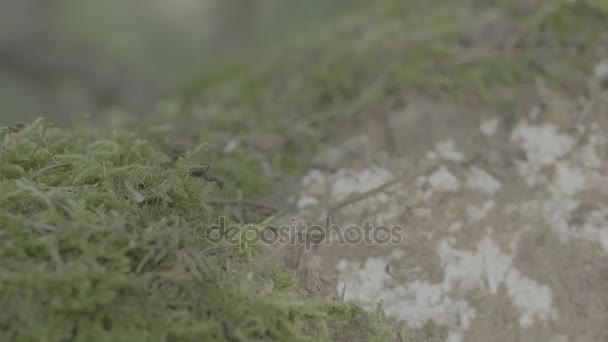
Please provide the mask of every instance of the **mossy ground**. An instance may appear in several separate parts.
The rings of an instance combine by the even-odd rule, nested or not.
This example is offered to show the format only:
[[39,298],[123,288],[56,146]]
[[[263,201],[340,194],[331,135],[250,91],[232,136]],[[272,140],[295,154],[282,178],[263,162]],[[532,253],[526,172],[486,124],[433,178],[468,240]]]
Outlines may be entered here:
[[[319,300],[305,296],[294,279],[274,267],[256,262],[257,249],[222,244],[212,245],[205,238],[205,231],[222,215],[205,201],[208,197],[239,192],[246,198],[267,195],[277,181],[263,173],[266,164],[280,177],[301,172],[315,152],[335,141],[340,131],[370,113],[385,112],[401,105],[405,92],[452,101],[456,104],[474,101],[484,106],[508,108],[516,102],[514,93],[541,77],[561,91],[580,92],[591,67],[602,55],[600,44],[606,41],[606,7],[602,1],[557,2],[550,4],[532,1],[377,1],[364,13],[356,13],[318,35],[293,44],[284,54],[258,68],[236,68],[193,83],[178,98],[175,112],[157,120],[164,125],[139,128],[131,123],[97,129],[80,123],[62,130],[40,120],[21,129],[4,129],[0,147],[0,295],[4,307],[0,316],[0,340],[216,340],[220,341],[287,340],[392,340],[392,333],[377,314],[368,314],[354,304]],[[486,9],[498,10],[513,20],[515,31],[500,45],[478,42],[479,54],[469,55],[470,48],[461,44],[463,36]],[[245,143],[228,155],[222,150],[227,141],[241,139],[243,134],[285,136],[276,150],[270,151]],[[217,190],[217,184],[190,175],[191,167],[209,163],[211,172],[226,184],[227,190]]]
[[[606,7],[602,1],[562,1],[548,2],[529,0],[507,1],[404,1],[386,0],[376,2],[360,13],[354,13],[335,25],[315,35],[295,41],[285,52],[267,63],[244,68],[227,69],[192,83],[179,96],[182,111],[188,114],[189,129],[180,130],[179,134],[205,136],[212,145],[221,145],[245,132],[268,133],[287,137],[277,152],[267,154],[267,159],[282,160],[271,164],[279,174],[296,173],[307,165],[315,152],[339,140],[342,132],[368,116],[397,109],[408,101],[408,96],[422,96],[458,105],[507,111],[516,106],[523,93],[534,93],[535,81],[541,80],[556,91],[580,95],[585,93],[588,78],[595,64],[605,57],[608,25]],[[489,13],[499,13],[501,20],[483,22]],[[242,151],[259,153],[254,146],[240,145]],[[485,36],[483,31],[500,31]],[[242,183],[248,176],[238,175]],[[257,184],[261,181],[253,177],[252,182]]]
[[205,188],[217,185],[191,175],[191,168],[204,159],[205,145],[194,149],[175,161],[159,149],[152,132],[106,132],[83,126],[59,130],[41,120],[20,129],[4,130],[0,148],[0,262],[0,294],[3,308],[0,320],[0,339],[8,341],[64,341],[136,341],[197,340],[231,341],[294,340],[330,340],[347,325],[354,334],[384,341],[390,332],[376,316],[367,314],[355,305],[307,298],[300,292],[291,277],[270,265],[255,263],[255,247],[210,243],[205,237],[206,231],[220,215],[205,204]]

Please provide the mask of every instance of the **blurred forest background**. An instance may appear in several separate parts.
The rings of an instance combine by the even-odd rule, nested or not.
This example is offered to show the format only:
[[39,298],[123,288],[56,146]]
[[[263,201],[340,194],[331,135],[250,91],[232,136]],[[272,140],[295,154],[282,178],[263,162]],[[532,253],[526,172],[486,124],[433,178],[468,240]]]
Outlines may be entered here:
[[323,23],[362,4],[361,0],[106,0],[0,0],[0,126],[16,121],[29,121],[41,115],[62,122],[85,112],[94,113],[111,108],[120,108],[139,113],[148,113],[155,102],[164,97],[175,95],[190,82],[218,71],[228,65],[247,64],[270,56],[278,48],[313,31]]

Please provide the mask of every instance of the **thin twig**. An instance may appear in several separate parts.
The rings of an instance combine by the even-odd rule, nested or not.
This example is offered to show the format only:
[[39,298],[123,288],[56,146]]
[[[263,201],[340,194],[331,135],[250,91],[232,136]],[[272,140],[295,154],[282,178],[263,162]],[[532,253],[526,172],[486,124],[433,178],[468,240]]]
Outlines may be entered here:
[[389,70],[388,66],[380,75],[368,88],[364,89],[358,98],[351,107],[351,108],[347,110],[346,115],[341,118],[342,121],[348,121],[352,119],[356,116],[371,103],[374,98],[382,91],[387,82],[389,78]]
[[206,202],[210,204],[229,206],[237,206],[241,207],[243,205],[260,209],[265,209],[270,210],[274,212],[279,212],[278,209],[271,206],[250,201],[244,200],[229,200],[215,199],[206,200]]
[[336,212],[344,208],[345,207],[353,204],[380,193],[384,191],[388,188],[392,186],[402,182],[407,179],[413,177],[410,175],[404,174],[393,179],[379,186],[365,192],[355,194],[339,202],[333,206],[329,208],[327,216],[332,216]]

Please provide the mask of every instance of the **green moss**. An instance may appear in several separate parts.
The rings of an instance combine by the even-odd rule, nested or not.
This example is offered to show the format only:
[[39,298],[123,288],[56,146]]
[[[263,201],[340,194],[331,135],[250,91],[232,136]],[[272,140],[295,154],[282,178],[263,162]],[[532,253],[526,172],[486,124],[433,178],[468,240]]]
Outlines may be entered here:
[[[327,139],[346,122],[366,114],[383,110],[404,92],[414,90],[417,94],[436,96],[458,103],[473,95],[490,105],[513,101],[511,89],[532,84],[535,77],[547,78],[550,82],[564,74],[574,82],[579,82],[583,71],[587,71],[599,57],[597,47],[605,43],[602,34],[607,28],[602,2],[590,1],[540,3],[533,6],[524,1],[502,1],[486,2],[454,1],[450,2],[385,0],[372,2],[369,7],[314,36],[291,43],[284,53],[261,66],[233,74],[211,87],[205,82],[204,92],[189,91],[185,101],[199,113],[205,125],[238,132],[244,130],[263,130],[278,132],[295,140],[288,153],[299,155],[306,161],[319,141]],[[505,44],[514,44],[512,49],[493,45],[493,41],[481,42],[481,57],[474,57],[467,63],[459,62],[471,52],[460,45],[463,32],[470,30],[491,5],[513,20],[516,32]]]
[[[392,340],[392,332],[384,324],[379,313],[370,314],[353,304],[304,298],[293,279],[278,269],[256,261],[257,248],[210,243],[204,236],[221,215],[204,202],[217,183],[190,175],[192,167],[210,163],[210,174],[226,183],[228,194],[242,193],[245,198],[265,194],[272,180],[265,178],[261,164],[270,165],[276,174],[296,174],[308,166],[311,155],[348,124],[373,113],[391,109],[407,91],[458,103],[473,95],[496,107],[507,107],[519,86],[528,86],[538,77],[580,90],[606,42],[606,9],[602,1],[555,2],[522,9],[529,1],[414,1],[382,0],[316,35],[290,44],[284,53],[268,62],[249,67],[230,68],[201,78],[183,89],[181,98],[171,111],[184,112],[188,118],[166,115],[163,126],[118,123],[115,132],[82,124],[63,130],[39,121],[20,130],[0,130],[0,299],[5,306],[0,315],[0,339],[7,340],[190,340],[246,341],[253,340]],[[459,43],[464,31],[492,4],[514,20],[516,27],[511,48],[482,46],[487,53],[462,64],[465,51]],[[226,142],[252,132],[285,136],[285,144],[272,151],[259,151],[245,144],[229,156],[222,153]]]
[[521,59],[508,58],[501,56],[492,56],[476,61],[475,65],[459,65],[450,67],[446,71],[446,76],[444,86],[447,91],[458,99],[463,99],[472,94],[476,95],[482,100],[489,102],[492,98],[492,92],[496,92],[496,86],[509,86],[520,85],[532,82],[533,78],[532,66]]
[[269,186],[269,180],[265,177],[260,165],[260,160],[245,152],[246,151],[238,150],[227,158],[222,158],[218,157],[217,162],[213,163],[213,172],[219,174],[229,191],[233,192],[237,191],[246,197],[258,196],[264,193]]
[[[0,339],[23,341],[166,341],[170,340],[257,341],[263,340],[290,341],[316,341],[329,340],[349,323],[358,324],[351,316],[355,311],[359,320],[374,323],[356,335],[366,340],[386,336],[389,330],[376,318],[349,304],[305,298],[289,276],[274,268],[257,262],[255,246],[234,246],[226,243],[212,244],[204,235],[220,215],[204,202],[206,180],[189,175],[191,168],[206,158],[204,144],[174,161],[159,149],[151,129],[144,139],[133,130],[120,130],[113,133],[83,126],[60,130],[40,120],[18,132],[6,133],[0,142],[0,263],[0,300],[3,304],[0,320]],[[274,284],[269,293],[268,283]]]

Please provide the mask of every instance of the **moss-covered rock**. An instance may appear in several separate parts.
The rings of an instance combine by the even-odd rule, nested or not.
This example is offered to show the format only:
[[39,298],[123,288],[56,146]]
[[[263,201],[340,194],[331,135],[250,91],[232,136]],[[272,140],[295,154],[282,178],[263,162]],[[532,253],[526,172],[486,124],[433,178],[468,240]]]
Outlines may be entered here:
[[[306,340],[391,340],[394,336],[377,313],[369,314],[354,304],[314,299],[304,295],[290,275],[259,261],[257,247],[210,243],[204,236],[221,215],[205,201],[217,187],[215,172],[232,192],[241,191],[246,198],[269,192],[272,180],[264,176],[263,165],[270,166],[276,174],[297,172],[309,162],[311,153],[332,140],[335,132],[364,115],[395,109],[407,98],[404,93],[461,101],[474,97],[493,106],[509,106],[516,96],[510,90],[533,83],[538,76],[565,90],[580,91],[592,63],[601,57],[606,28],[606,7],[602,1],[557,1],[550,4],[532,1],[419,1],[375,0],[367,11],[352,15],[318,36],[296,43],[280,56],[257,68],[238,68],[204,78],[188,87],[180,99],[177,112],[189,114],[187,118],[169,116],[161,119],[166,126],[124,127],[114,130],[77,125],[62,130],[42,121],[1,130],[0,150],[0,340],[30,341],[91,340],[215,340],[219,341]],[[476,41],[470,33],[488,8],[512,22],[513,31],[499,40]],[[273,134],[286,137],[277,152],[258,151],[241,136],[245,134]],[[212,177],[193,176],[192,170],[212,161]],[[242,142],[235,152],[226,154],[223,145],[233,139]]]
[[256,258],[256,246],[211,243],[205,233],[219,218],[220,214],[205,204],[205,188],[218,186],[192,174],[192,170],[205,155],[205,144],[193,149],[175,161],[159,149],[152,131],[106,131],[83,126],[59,129],[41,120],[24,127],[3,130],[0,142],[0,301],[0,341],[142,341],[194,340],[233,341],[307,341],[333,340],[344,328],[359,338],[380,341],[390,339],[390,332],[376,314],[369,314],[353,304],[308,298],[298,288],[291,277],[269,265],[259,263]]

